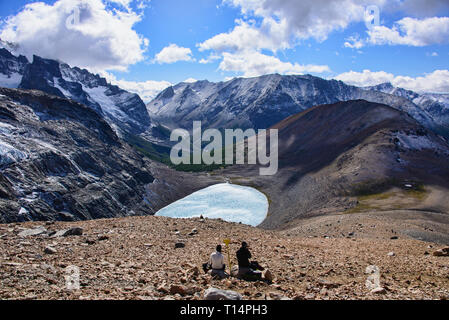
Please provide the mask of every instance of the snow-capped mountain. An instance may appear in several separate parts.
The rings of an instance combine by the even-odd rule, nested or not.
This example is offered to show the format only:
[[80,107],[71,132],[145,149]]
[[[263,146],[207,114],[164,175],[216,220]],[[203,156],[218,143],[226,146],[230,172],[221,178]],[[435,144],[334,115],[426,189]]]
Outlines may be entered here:
[[151,128],[151,122],[144,103],[137,94],[128,92],[114,85],[109,84],[106,79],[77,67],[72,68],[67,64],[54,60],[34,56],[31,63],[23,56],[16,57],[6,49],[0,49],[0,86],[11,88],[34,89],[58,96],[74,100],[91,108],[104,117],[115,130],[135,134],[141,134]]
[[395,87],[390,83],[384,83],[375,86],[367,87],[366,90],[378,91],[405,98],[411,101],[418,106],[423,110],[432,116],[433,120],[437,123],[442,126],[449,126],[449,94],[445,94],[425,93],[420,94],[413,91],[401,88]]
[[147,106],[150,115],[153,119],[170,128],[180,127],[191,129],[193,120],[202,120],[203,127],[226,128],[267,128],[289,116],[307,109],[313,106],[351,100],[363,99],[372,102],[385,104],[409,114],[425,126],[434,130],[441,134],[449,135],[449,129],[442,127],[442,121],[436,121],[430,112],[414,103],[409,97],[351,86],[340,81],[324,79],[308,75],[290,75],[284,76],[275,74],[252,78],[238,78],[225,82],[214,83],[206,81],[199,81],[192,83],[180,83],[163,91],[152,101]]
[[0,86],[10,88],[17,88],[21,83],[25,68],[29,63],[28,59],[22,55],[17,57],[13,55],[6,49],[0,47]]
[[216,182],[174,171],[143,156],[117,135],[101,115],[90,108],[80,103],[36,90],[29,90],[0,88],[0,223],[34,220],[79,220],[153,214],[170,203],[198,190]]

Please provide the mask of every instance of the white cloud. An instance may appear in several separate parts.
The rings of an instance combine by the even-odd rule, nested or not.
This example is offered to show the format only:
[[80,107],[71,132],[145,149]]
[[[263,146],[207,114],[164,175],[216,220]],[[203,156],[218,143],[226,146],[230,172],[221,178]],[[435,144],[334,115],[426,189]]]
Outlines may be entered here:
[[130,3],[134,0],[107,0],[110,2],[116,3],[123,6],[123,7],[128,8],[129,8]]
[[154,57],[154,62],[161,64],[167,63],[168,64],[174,63],[180,61],[196,61],[192,56],[192,52],[190,48],[180,47],[175,44],[171,44],[163,49]]
[[339,75],[335,77],[336,80],[340,80],[348,84],[362,87],[365,86],[371,86],[376,85],[381,83],[392,82],[394,78],[394,75],[383,71],[373,72],[369,70],[363,70],[363,72],[358,72],[350,71]]
[[212,50],[215,52],[219,53],[227,51],[242,51],[250,49],[253,50],[258,50],[267,49],[274,52],[280,49],[285,49],[289,47],[289,43],[284,40],[285,36],[281,36],[278,32],[275,37],[273,37],[255,26],[254,23],[249,23],[242,20],[237,20],[236,25],[233,30],[227,33],[221,33],[199,44],[198,45],[200,51]]
[[297,63],[284,62],[273,56],[269,56],[256,51],[246,51],[244,52],[233,53],[225,52],[223,54],[223,59],[219,66],[219,69],[225,71],[238,72],[243,73],[243,77],[251,77],[274,73],[285,74],[300,74],[312,72],[313,73],[319,73],[330,72],[329,66],[323,65],[301,65]]
[[314,38],[319,41],[325,40],[332,31],[345,29],[350,23],[363,21],[366,6],[371,5],[377,5],[381,7],[387,2],[384,0],[303,0],[299,1],[295,0],[225,0],[225,2],[241,9],[242,13],[247,15],[252,14],[263,19],[260,30],[266,32],[272,37],[281,37],[285,41],[289,42],[296,39],[301,39]]
[[200,64],[206,64],[211,63],[217,60],[220,60],[221,58],[221,56],[216,54],[211,54],[206,58],[204,60],[204,58],[200,60],[199,61]]
[[349,37],[345,40],[347,40],[344,44],[344,46],[350,48],[355,49],[359,49],[363,47],[364,45],[364,41],[360,39],[361,38],[357,35]]
[[165,81],[158,81],[150,80],[143,82],[138,82],[122,80],[117,80],[112,83],[129,92],[137,93],[144,102],[146,103],[150,102],[153,98],[163,90],[172,85],[172,83]]
[[369,70],[365,70],[362,72],[356,72],[352,71],[341,74],[333,78],[349,84],[363,87],[364,86],[371,86],[386,82],[390,82],[394,86],[422,93],[424,92],[441,93],[449,93],[449,70],[435,70],[434,72],[418,77],[398,76],[382,71],[373,72]]
[[420,46],[424,46],[436,44],[442,44],[449,43],[449,17],[437,17],[427,18],[422,20],[406,17],[396,22],[392,28],[390,28],[383,26],[377,26],[368,32],[369,37],[366,41],[367,43],[375,45],[399,45]]
[[421,77],[414,78],[405,76],[396,76],[393,82],[393,85],[411,90],[418,92],[446,93],[449,93],[449,70],[436,70],[433,72],[425,75]]
[[100,72],[101,76],[107,79],[107,81],[114,85],[116,85],[125,90],[134,93],[138,94],[142,100],[146,103],[150,102],[156,95],[168,87],[172,85],[172,83],[165,81],[158,81],[150,80],[142,82],[135,81],[119,80],[116,77],[116,76],[108,72]]
[[[243,19],[237,20],[233,29],[228,32],[218,34],[197,45],[200,51],[212,51],[213,56],[221,56],[222,60],[219,67],[222,71],[232,71],[241,73],[245,76],[250,76],[276,72],[284,74],[309,72],[316,73],[328,72],[330,67],[321,65],[302,65],[298,63],[283,62],[276,57],[263,54],[264,49],[276,54],[280,50],[291,49],[298,45],[298,41],[305,39],[313,38],[319,41],[324,41],[332,31],[346,29],[350,23],[364,21],[365,6],[376,4],[381,6],[387,1],[383,0],[279,0],[223,0],[227,4],[241,9]],[[358,48],[362,46],[348,42],[348,45],[353,45]],[[201,63],[211,62],[207,59],[201,59]]]
[[[126,70],[128,66],[144,60],[144,53],[148,45],[149,41],[133,30],[133,26],[142,19],[140,15],[128,9],[124,11],[120,9],[107,9],[102,0],[58,0],[52,6],[39,1],[26,5],[18,14],[8,17],[0,29],[0,39],[17,43],[20,45],[19,52],[28,56],[35,54],[48,58],[58,59],[70,64],[95,70]],[[130,1],[120,0],[122,4],[127,5]]]
[[194,83],[198,81],[197,79],[193,78],[188,78],[182,82],[187,83]]

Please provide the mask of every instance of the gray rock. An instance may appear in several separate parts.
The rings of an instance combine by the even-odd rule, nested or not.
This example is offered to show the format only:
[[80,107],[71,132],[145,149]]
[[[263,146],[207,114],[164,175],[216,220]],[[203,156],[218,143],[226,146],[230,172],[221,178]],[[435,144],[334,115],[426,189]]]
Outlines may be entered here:
[[74,227],[66,231],[63,235],[64,237],[69,236],[81,236],[83,233],[83,229],[78,227]]
[[188,235],[190,236],[193,236],[197,234],[198,234],[198,230],[195,228],[193,229],[192,230]]
[[50,246],[48,246],[44,249],[44,253],[49,254],[53,254],[57,253],[57,250],[54,248]]
[[371,291],[372,294],[385,294],[386,292],[385,288],[379,287],[376,288],[372,290]]
[[231,271],[231,276],[235,277],[239,277],[238,276],[239,269],[237,265],[233,265],[235,266],[232,266]]
[[183,242],[176,242],[175,244],[175,248],[184,248],[185,247],[185,243]]
[[35,236],[47,233],[47,229],[42,226],[39,226],[39,227],[32,229],[28,229],[24,230],[18,234],[20,237]]
[[270,292],[265,296],[266,300],[293,300],[279,293],[274,292]]
[[237,292],[229,290],[223,290],[211,287],[207,289],[204,293],[204,300],[243,300],[243,299],[242,295]]
[[52,238],[60,237],[75,236],[80,236],[83,234],[83,230],[82,228],[74,227],[76,228],[66,229],[60,230],[52,234],[51,235]]

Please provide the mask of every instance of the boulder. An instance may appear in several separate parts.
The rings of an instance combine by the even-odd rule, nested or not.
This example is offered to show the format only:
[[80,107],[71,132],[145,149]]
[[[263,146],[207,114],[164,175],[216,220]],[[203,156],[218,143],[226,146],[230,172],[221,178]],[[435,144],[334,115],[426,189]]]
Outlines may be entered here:
[[198,230],[195,228],[193,229],[192,230],[188,235],[190,236],[193,236],[198,234]]
[[199,269],[197,266],[193,266],[192,268],[188,269],[187,273],[191,276],[196,277],[200,274],[200,270]]
[[269,292],[269,293],[265,295],[265,299],[268,300],[291,300],[291,299],[279,293],[275,292]]
[[327,289],[330,289],[337,288],[341,285],[339,283],[328,281],[330,280],[323,279],[319,279],[318,284],[323,287]]
[[31,236],[35,236],[43,234],[47,232],[47,229],[42,226],[40,226],[32,229],[28,229],[21,231],[18,235],[18,236],[23,237]]
[[54,248],[50,246],[48,246],[44,249],[44,253],[49,254],[56,254],[57,252],[58,251]]
[[169,293],[170,289],[166,287],[165,283],[161,284],[160,286],[158,286],[156,290],[159,292],[165,293],[165,294]]
[[98,241],[104,241],[109,239],[110,238],[106,235],[102,235],[98,237]]
[[182,296],[186,295],[188,290],[185,286],[179,285],[171,285],[169,291],[171,295],[180,294]]
[[185,247],[185,243],[183,242],[178,241],[178,242],[175,243],[175,248],[183,248]]
[[238,275],[239,269],[237,265],[234,265],[231,269],[231,276],[234,277],[238,277]]
[[263,273],[263,278],[264,280],[269,282],[271,283],[274,279],[273,275],[267,268]]
[[433,255],[436,256],[449,256],[449,247],[445,247],[445,248],[440,249],[433,252]]
[[229,290],[223,290],[211,287],[207,289],[204,293],[204,300],[243,300],[243,298],[241,294],[237,292]]
[[81,236],[83,233],[83,229],[78,227],[73,227],[75,228],[68,229],[63,235],[64,237],[69,236]]
[[385,288],[381,287],[378,287],[372,290],[371,291],[372,294],[385,294],[386,292]]

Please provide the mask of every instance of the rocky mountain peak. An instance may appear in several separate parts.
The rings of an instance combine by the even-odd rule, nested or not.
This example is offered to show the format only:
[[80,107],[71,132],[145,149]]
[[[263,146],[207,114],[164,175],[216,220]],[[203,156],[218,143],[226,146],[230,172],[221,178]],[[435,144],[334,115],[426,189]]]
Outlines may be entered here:
[[40,90],[49,94],[70,99],[86,105],[105,118],[116,130],[133,134],[142,134],[151,128],[151,122],[144,103],[137,94],[130,93],[114,85],[109,84],[106,79],[91,73],[87,70],[76,67],[72,68],[67,64],[51,59],[43,58],[35,55],[31,63],[23,56],[16,57],[4,47],[0,52],[0,86],[11,88],[16,88]]

